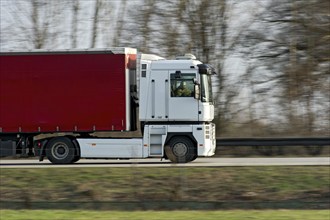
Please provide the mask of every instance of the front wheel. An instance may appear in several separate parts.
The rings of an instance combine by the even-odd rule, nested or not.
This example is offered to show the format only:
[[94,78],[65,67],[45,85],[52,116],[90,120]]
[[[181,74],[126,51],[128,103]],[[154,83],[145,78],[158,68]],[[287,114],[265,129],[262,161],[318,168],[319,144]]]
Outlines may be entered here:
[[185,163],[190,162],[196,159],[197,157],[197,149],[194,144],[191,140],[190,138],[183,136],[176,136],[178,137],[173,137],[167,144],[165,147],[165,153],[168,159],[175,163]]
[[59,137],[51,139],[47,145],[46,151],[46,155],[49,160],[50,161],[55,164],[67,164],[72,163],[75,159],[75,149],[74,145],[70,139],[66,137]]

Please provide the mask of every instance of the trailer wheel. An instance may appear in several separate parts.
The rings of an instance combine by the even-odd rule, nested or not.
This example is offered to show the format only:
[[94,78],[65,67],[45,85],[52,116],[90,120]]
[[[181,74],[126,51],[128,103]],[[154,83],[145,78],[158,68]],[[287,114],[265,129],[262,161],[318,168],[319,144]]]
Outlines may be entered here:
[[168,159],[175,163],[185,163],[190,162],[196,159],[197,157],[197,150],[194,144],[191,140],[190,138],[183,136],[177,136],[170,139],[170,140],[165,147],[165,153]]
[[46,151],[46,155],[49,160],[50,161],[54,164],[66,164],[71,163],[74,161],[75,157],[75,149],[74,145],[70,139],[65,137],[58,137],[50,140],[47,145]]

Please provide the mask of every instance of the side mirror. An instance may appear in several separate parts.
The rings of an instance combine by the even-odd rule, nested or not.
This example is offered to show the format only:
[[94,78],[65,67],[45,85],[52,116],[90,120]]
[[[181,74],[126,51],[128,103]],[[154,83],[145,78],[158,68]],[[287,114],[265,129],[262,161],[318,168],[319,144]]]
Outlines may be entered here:
[[194,99],[199,100],[200,100],[200,85],[199,84],[195,84],[194,87]]
[[199,69],[198,72],[201,74],[206,74],[211,75],[216,74],[214,75],[218,74],[216,73],[214,68],[211,65],[207,64],[199,64],[197,65]]

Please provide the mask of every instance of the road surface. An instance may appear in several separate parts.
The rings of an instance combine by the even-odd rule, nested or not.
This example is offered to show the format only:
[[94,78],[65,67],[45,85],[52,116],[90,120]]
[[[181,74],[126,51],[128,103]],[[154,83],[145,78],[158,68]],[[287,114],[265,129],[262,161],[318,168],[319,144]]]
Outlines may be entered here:
[[0,159],[0,169],[7,168],[47,168],[70,167],[78,168],[85,167],[215,167],[238,166],[294,166],[298,165],[309,166],[330,166],[330,157],[300,157],[298,158],[198,158],[194,161],[186,164],[173,164],[167,160],[153,159],[141,159],[119,160],[110,160],[80,159],[76,164],[60,165],[53,165],[46,159],[40,163],[37,159]]

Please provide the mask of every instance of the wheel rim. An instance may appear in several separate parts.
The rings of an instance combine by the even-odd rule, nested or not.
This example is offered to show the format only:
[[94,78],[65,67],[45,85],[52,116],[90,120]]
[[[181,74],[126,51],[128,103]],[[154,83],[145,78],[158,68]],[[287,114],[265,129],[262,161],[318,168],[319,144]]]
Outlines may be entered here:
[[184,143],[176,143],[173,147],[173,151],[174,155],[178,156],[179,157],[185,156],[187,154],[188,150],[187,144],[186,146]]
[[52,147],[52,153],[53,157],[59,160],[64,159],[68,156],[69,152],[69,148],[65,143],[59,142],[61,143],[58,143]]

